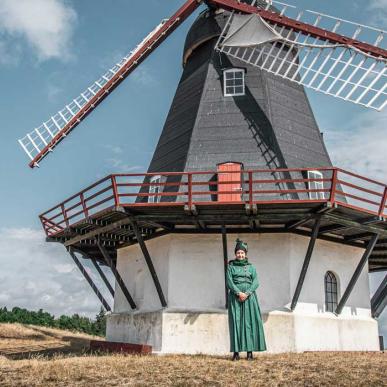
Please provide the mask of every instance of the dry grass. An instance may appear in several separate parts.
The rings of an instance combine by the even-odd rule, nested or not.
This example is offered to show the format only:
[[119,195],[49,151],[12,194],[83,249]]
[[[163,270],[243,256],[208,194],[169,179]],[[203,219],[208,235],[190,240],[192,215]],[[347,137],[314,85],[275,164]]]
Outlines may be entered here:
[[83,334],[57,329],[34,326],[30,325],[16,324],[0,324],[0,355],[16,357],[21,357],[32,354],[36,354],[53,353],[57,352],[66,353],[70,352],[75,353],[79,353],[89,346],[90,339],[95,339],[95,337]]
[[0,386],[123,386],[127,385],[168,386],[204,385],[219,386],[250,386],[254,385],[279,386],[376,386],[387,385],[387,355],[382,353],[304,353],[300,354],[260,355],[252,362],[242,361],[235,363],[225,358],[198,356],[123,356],[119,355],[103,356],[62,357],[50,359],[34,359],[15,361],[0,357]]
[[[255,385],[278,386],[387,386],[387,354],[378,352],[351,352],[343,353],[312,352],[299,354],[290,353],[277,355],[261,354],[257,355],[253,362],[242,361],[232,363],[229,358],[202,356],[123,356],[119,355],[105,356],[94,356],[73,354],[68,356],[38,357],[22,360],[13,360],[0,356],[0,386],[124,386],[128,385],[147,386],[177,386],[198,385],[221,386],[251,386]],[[0,325],[0,348],[5,343],[19,342],[44,342],[44,337],[48,332],[37,331],[35,327],[9,326]],[[49,336],[64,342],[72,333],[50,329]],[[85,335],[74,335],[83,340]]]

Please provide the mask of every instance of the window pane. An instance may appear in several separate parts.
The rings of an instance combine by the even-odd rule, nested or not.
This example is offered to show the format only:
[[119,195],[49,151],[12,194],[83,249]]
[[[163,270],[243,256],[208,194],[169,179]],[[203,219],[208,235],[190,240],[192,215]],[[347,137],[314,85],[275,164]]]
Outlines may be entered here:
[[245,94],[244,83],[244,70],[236,69],[232,69],[234,70],[228,70],[224,72],[224,92],[226,96],[243,95]]

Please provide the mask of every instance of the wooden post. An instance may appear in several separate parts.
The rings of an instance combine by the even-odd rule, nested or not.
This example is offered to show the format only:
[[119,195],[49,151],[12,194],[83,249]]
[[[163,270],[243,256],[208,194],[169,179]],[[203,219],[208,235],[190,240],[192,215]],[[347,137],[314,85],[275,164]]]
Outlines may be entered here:
[[114,196],[115,206],[119,206],[119,197],[117,187],[116,178],[115,180],[115,175],[111,175],[111,180],[113,192]]
[[383,311],[384,309],[387,305],[387,273],[372,298],[371,303],[372,316],[377,319]]
[[107,311],[111,311],[111,309],[109,305],[103,296],[99,291],[97,287],[81,263],[76,256],[71,247],[68,247],[67,250],[74,261],[93,290],[101,302],[104,307]]
[[301,291],[306,274],[309,264],[314,248],[316,239],[317,239],[319,231],[321,221],[321,217],[318,217],[315,222],[313,229],[311,238],[308,247],[307,251],[302,268],[295,292],[292,300],[291,307],[292,312],[295,308]]
[[88,216],[88,211],[85,200],[84,201],[84,196],[83,191],[80,195],[81,204],[82,206],[85,217],[86,218],[88,218],[89,214]]
[[354,287],[367,261],[373,250],[373,249],[377,242],[378,238],[378,234],[374,234],[367,246],[367,247],[351,279],[350,280],[348,285],[335,311],[336,315],[340,314]]
[[192,173],[188,173],[188,207],[191,212],[192,206],[192,200],[193,202],[192,193]]
[[379,216],[383,216],[385,209],[385,207],[387,199],[387,186],[384,191],[384,192],[381,203],[378,214]]
[[104,273],[101,268],[97,262],[94,258],[91,258],[91,260],[93,264],[100,276],[103,281],[107,287],[112,296],[114,297],[114,291],[110,283],[106,277]]
[[337,182],[338,172],[337,168],[334,168],[332,174],[332,179],[330,195],[330,203],[333,205],[335,201],[336,188]]
[[137,222],[131,220],[131,224],[136,237],[146,262],[151,275],[155,285],[160,301],[163,307],[167,307],[167,303],[165,298],[156,272],[151,258],[148,250],[146,246],[141,233],[138,228]]
[[98,239],[97,240],[97,245],[105,261],[110,267],[116,280],[124,295],[126,299],[130,305],[132,309],[136,309],[136,305],[127,288],[121,276],[115,266],[108,252]]
[[61,204],[61,209],[64,220],[67,228],[69,227],[69,221],[67,215],[67,213],[65,209],[64,204]]
[[249,180],[249,199],[250,211],[252,211],[253,199],[253,172],[251,171],[248,172]]
[[225,226],[222,226],[222,239],[223,251],[224,267],[225,287],[225,308],[228,309],[228,291],[226,283],[227,279],[227,274],[228,260],[227,241],[227,237],[226,230]]

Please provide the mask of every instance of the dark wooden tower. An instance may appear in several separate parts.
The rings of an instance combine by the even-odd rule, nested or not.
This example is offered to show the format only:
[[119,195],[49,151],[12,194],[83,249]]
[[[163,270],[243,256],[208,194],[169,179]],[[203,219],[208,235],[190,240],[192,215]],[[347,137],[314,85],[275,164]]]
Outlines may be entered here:
[[[204,171],[216,169],[217,164],[233,161],[241,163],[245,169],[265,169],[317,167],[331,167],[330,160],[303,86],[275,76],[214,50],[218,38],[230,14],[225,11],[220,13],[208,10],[200,14],[191,28],[186,39],[183,56],[184,70],[156,149],[149,167],[149,172],[174,171]],[[232,97],[224,95],[224,70],[238,68],[245,70],[245,95]]]

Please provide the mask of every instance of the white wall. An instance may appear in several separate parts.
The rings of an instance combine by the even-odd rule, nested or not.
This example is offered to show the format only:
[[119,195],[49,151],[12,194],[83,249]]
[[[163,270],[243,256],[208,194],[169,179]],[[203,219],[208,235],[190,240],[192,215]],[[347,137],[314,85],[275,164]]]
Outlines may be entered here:
[[[225,305],[223,255],[221,236],[217,234],[196,234],[192,235],[170,234],[146,242],[162,287],[170,309],[191,311],[223,309]],[[295,290],[309,241],[307,237],[290,234],[228,234],[228,247],[229,259],[233,258],[235,239],[238,237],[249,243],[249,259],[256,266],[260,284],[257,292],[262,312],[268,312],[276,310],[288,310]],[[355,247],[340,245],[325,241],[317,240],[296,310],[303,313],[324,313],[324,274],[329,270],[336,274],[339,282],[339,297],[342,295],[361,257],[363,250]],[[118,269],[122,276],[140,311],[149,311],[161,309],[161,305],[152,279],[141,252],[137,245],[118,250]],[[343,311],[343,315],[370,316],[370,300],[368,276],[366,265]],[[116,286],[116,292],[114,312],[130,312],[130,308],[122,293]]]

